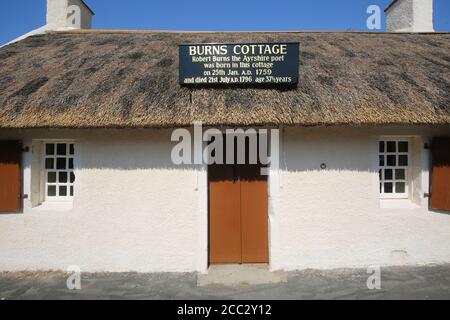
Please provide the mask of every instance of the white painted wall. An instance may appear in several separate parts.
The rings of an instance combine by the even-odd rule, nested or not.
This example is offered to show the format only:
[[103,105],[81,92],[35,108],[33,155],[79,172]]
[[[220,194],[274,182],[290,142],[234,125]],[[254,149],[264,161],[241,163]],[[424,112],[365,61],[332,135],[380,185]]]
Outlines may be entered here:
[[[206,266],[207,220],[206,202],[198,202],[200,198],[206,198],[205,172],[203,168],[172,166],[170,159],[170,131],[165,130],[107,131],[81,131],[71,132],[58,130],[16,134],[0,133],[0,139],[23,138],[26,145],[31,145],[31,139],[75,139],[76,146],[75,169],[76,178],[74,208],[69,211],[52,211],[31,207],[31,199],[25,200],[25,214],[0,215],[0,270],[32,270],[65,269],[71,265],[79,265],[83,271],[138,271],[143,272],[204,270]],[[32,153],[24,153],[24,192],[30,194]]]
[[[271,168],[269,180],[270,258],[271,270],[284,269],[358,267],[373,265],[421,264],[450,262],[450,214],[429,212],[423,195],[428,189],[429,154],[421,145],[431,136],[439,134],[450,135],[450,127],[442,128],[286,128],[281,138],[279,165]],[[174,167],[170,161],[170,130],[24,130],[20,131],[0,130],[0,139],[23,139],[25,144],[31,146],[32,139],[74,139],[76,143],[76,182],[73,209],[67,211],[32,208],[31,199],[25,200],[25,214],[0,215],[0,270],[32,270],[65,269],[70,265],[79,265],[84,272],[106,271],[171,272],[205,271],[207,267],[207,196],[206,173],[204,166]],[[413,165],[417,171],[413,182],[418,188],[411,196],[412,201],[385,204],[383,209],[378,196],[377,140],[379,135],[412,135],[414,142]],[[31,153],[24,153],[24,192],[30,195],[33,172]],[[320,163],[328,164],[326,170],[320,170]]]
[[[273,250],[280,254],[273,256],[271,269],[283,269],[361,267],[372,265],[424,264],[450,262],[450,214],[432,212],[428,211],[428,200],[422,196],[428,189],[428,151],[423,148],[423,140],[432,133],[426,130],[396,129],[365,129],[311,128],[309,129],[285,129],[284,138],[277,199],[278,207],[276,214],[278,239]],[[413,201],[392,201],[381,208],[378,192],[378,169],[377,156],[379,135],[419,135],[425,138],[414,137],[414,151],[419,153],[412,156],[413,166],[420,166],[424,174],[418,174],[416,178],[416,191],[410,195]],[[326,170],[319,169],[322,162],[328,166]],[[450,134],[448,126],[442,133]]]
[[386,31],[391,32],[434,32],[433,21],[433,0],[398,0],[395,4],[386,11]]

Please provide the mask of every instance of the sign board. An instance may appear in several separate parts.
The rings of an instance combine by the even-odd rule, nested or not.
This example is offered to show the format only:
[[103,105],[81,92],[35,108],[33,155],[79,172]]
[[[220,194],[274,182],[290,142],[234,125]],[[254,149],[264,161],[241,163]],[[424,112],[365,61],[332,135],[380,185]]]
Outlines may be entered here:
[[261,85],[297,84],[299,71],[299,43],[253,43],[251,44],[192,44],[179,46],[179,80],[181,85],[246,85],[250,84]]

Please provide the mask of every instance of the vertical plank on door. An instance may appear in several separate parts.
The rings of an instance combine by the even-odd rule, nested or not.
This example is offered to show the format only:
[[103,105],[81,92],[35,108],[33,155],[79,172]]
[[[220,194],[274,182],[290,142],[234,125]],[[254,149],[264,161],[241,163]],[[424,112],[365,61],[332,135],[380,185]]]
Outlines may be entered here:
[[241,165],[240,170],[241,198],[241,219],[242,241],[242,263],[269,263],[268,240],[268,193],[267,176],[262,176],[260,170],[262,166],[256,165]]
[[208,170],[209,182],[209,225],[209,259],[211,264],[241,263],[241,234],[240,211],[240,195],[239,184],[235,176],[235,169],[233,165],[210,165]]

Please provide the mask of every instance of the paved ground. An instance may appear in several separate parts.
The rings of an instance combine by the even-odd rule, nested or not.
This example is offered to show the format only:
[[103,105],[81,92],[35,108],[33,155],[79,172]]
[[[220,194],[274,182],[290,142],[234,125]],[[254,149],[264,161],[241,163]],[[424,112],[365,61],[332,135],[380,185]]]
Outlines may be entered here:
[[266,264],[243,264],[241,265],[226,264],[222,265],[212,265],[210,266],[207,274],[197,274],[197,286],[233,286],[273,284],[279,284],[287,281],[289,273],[284,271],[280,271],[270,272],[269,266]]
[[75,291],[69,291],[66,287],[66,275],[61,273],[6,273],[0,274],[0,299],[251,299],[406,299],[450,299],[450,265],[443,266],[411,267],[393,267],[381,269],[381,290],[368,290],[366,284],[368,276],[365,269],[337,270],[327,271],[307,270],[288,274],[288,279],[287,283],[248,286],[246,285],[231,287],[220,286],[196,287],[197,274],[147,274],[125,273],[97,274],[82,274],[81,290]]

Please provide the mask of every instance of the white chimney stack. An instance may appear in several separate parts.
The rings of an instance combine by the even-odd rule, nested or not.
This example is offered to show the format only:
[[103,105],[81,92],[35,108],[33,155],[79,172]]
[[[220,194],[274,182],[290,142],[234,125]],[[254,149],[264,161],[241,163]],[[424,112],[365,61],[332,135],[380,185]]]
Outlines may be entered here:
[[47,0],[47,30],[83,29],[91,29],[92,25],[92,17],[94,13],[84,2],[83,0]]
[[92,18],[94,13],[86,4],[83,0],[47,0],[47,8],[46,25],[31,31],[23,35],[0,47],[2,47],[22,40],[28,37],[54,31],[60,31],[76,29],[92,29]]
[[385,9],[386,17],[386,32],[434,32],[433,23],[433,0],[395,0]]

